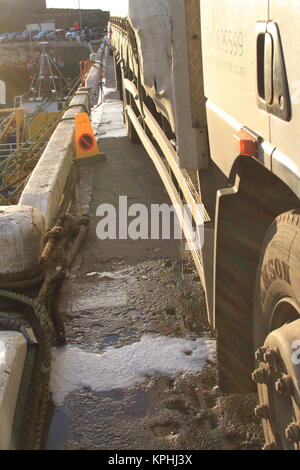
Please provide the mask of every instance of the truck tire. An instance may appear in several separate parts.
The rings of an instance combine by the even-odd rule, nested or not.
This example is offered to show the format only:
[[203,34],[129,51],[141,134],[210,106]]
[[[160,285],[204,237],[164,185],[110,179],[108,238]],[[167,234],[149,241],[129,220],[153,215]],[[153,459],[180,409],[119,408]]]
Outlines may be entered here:
[[[255,414],[262,419],[266,441],[265,449],[288,449],[299,448],[300,442],[299,403],[299,372],[294,373],[295,368],[292,363],[291,344],[291,334],[300,339],[300,210],[297,209],[279,216],[271,226],[266,236],[258,269],[255,289],[253,322],[257,367],[253,374],[253,379],[257,384],[260,402]],[[287,376],[289,385],[283,394],[280,384],[284,386]],[[294,434],[289,429],[295,430]]]

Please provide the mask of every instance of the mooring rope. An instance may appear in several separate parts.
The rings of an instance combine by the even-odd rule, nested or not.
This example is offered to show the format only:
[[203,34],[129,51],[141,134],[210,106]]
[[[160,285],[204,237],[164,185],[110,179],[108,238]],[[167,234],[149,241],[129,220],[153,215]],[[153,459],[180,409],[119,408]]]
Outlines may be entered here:
[[[14,309],[16,304],[24,306],[28,308],[17,309],[19,313],[0,314],[0,328],[10,325],[14,331],[23,331],[26,325],[31,325],[37,340],[37,344],[29,344],[27,357],[21,383],[14,423],[14,442],[17,449],[40,449],[45,438],[44,432],[50,398],[49,386],[51,370],[51,351],[52,345],[65,345],[65,335],[64,326],[55,306],[57,293],[85,238],[89,227],[89,218],[80,216],[74,216],[68,213],[63,217],[59,221],[45,236],[45,247],[43,252],[41,265],[26,273],[0,277],[0,298],[13,303]],[[23,292],[36,290],[39,284],[40,287],[36,296],[32,297]]]

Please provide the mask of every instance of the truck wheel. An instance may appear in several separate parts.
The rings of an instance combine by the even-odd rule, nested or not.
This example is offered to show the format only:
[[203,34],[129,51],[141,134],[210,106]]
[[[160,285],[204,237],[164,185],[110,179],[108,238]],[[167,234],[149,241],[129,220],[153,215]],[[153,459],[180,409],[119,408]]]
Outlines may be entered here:
[[253,379],[257,384],[260,403],[255,411],[256,416],[262,419],[266,442],[265,449],[295,449],[300,450],[300,210],[297,209],[279,216],[271,226],[266,237],[257,274],[255,294],[253,323],[254,327],[254,343],[257,349],[256,354],[257,369],[253,372]]

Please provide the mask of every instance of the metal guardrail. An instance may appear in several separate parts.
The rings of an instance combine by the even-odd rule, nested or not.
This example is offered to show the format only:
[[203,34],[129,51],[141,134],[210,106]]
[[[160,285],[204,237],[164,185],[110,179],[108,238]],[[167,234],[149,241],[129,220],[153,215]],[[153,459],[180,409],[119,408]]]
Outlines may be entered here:
[[[15,143],[4,143],[0,144],[0,159],[4,159],[7,158],[17,150],[17,144]],[[22,147],[25,151],[29,149],[31,147],[27,146],[29,147],[24,146],[26,147]]]
[[[80,75],[78,75],[63,87],[60,94],[61,96],[61,100],[66,102],[75,92],[80,83]],[[29,116],[28,122],[33,121],[36,116],[41,113],[44,112],[51,103],[57,99],[55,98],[48,98],[48,97],[41,101],[39,106],[37,110]],[[20,95],[15,97],[14,103],[16,108],[23,106],[23,103],[26,97],[25,95]]]
[[[18,147],[15,143],[6,143],[0,144],[0,204],[8,205],[17,204],[21,193],[38,161],[48,143],[51,136],[55,130],[69,103],[72,94],[74,93],[80,82],[80,77],[77,76],[69,85],[71,88],[66,96],[63,109],[55,117],[48,121],[32,136]],[[39,110],[30,116],[29,123],[42,111]]]
[[115,17],[111,17],[110,20],[110,25],[126,33],[130,24],[128,19],[127,18]]
[[51,136],[58,124],[62,116],[63,111],[42,126],[39,130],[31,139],[24,143],[18,148],[5,158],[0,158],[0,203],[6,205],[16,204],[24,187],[44,150]]

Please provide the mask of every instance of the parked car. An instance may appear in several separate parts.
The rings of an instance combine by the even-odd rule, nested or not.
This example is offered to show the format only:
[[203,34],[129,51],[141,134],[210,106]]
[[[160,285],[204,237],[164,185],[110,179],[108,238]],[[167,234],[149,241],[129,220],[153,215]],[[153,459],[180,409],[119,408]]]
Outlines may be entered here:
[[13,32],[11,33],[7,33],[8,41],[12,41],[11,42],[15,41],[17,36],[20,33]]
[[30,36],[32,37],[38,32],[36,31],[27,31],[27,30],[20,33],[15,37],[16,41],[21,42],[25,41],[30,40]]
[[43,41],[43,40],[47,39],[47,35],[48,35],[53,31],[49,30],[47,31],[42,31],[37,34],[33,36],[33,40],[39,41]]
[[66,32],[65,37],[66,40],[71,39],[75,39],[76,37],[76,32],[75,28],[72,28],[70,29]]
[[55,39],[55,31],[49,31],[51,32],[46,32],[45,36],[44,34],[44,39],[47,40],[51,40]]
[[4,33],[0,35],[0,43],[7,42],[9,41],[8,33]]
[[42,37],[43,33],[41,32],[40,32],[36,34],[34,35],[33,35],[32,39],[34,40],[38,40]]
[[47,35],[47,39],[50,40],[65,40],[66,30],[62,29],[56,29],[56,30],[51,32]]
[[65,35],[65,39],[68,40],[76,40],[79,36],[81,40],[82,38],[82,32],[80,31],[76,31],[75,28],[71,28]]

